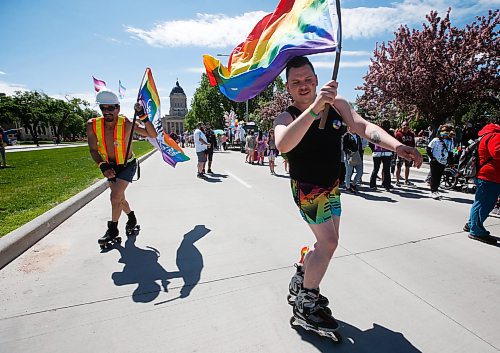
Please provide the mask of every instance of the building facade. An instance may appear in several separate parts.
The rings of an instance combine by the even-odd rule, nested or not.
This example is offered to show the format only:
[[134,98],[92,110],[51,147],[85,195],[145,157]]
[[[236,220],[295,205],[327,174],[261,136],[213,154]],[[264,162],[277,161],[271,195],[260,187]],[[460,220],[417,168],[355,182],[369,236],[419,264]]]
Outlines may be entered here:
[[165,132],[169,134],[173,132],[177,134],[182,134],[184,131],[185,121],[185,117],[187,113],[187,98],[183,89],[179,84],[178,80],[170,93],[170,107],[169,114],[164,116],[162,120],[163,127]]

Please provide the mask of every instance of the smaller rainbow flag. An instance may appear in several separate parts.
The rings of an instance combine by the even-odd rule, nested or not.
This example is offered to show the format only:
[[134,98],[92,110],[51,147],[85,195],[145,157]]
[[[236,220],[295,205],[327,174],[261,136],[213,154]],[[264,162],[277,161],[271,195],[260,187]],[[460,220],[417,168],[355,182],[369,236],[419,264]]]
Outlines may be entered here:
[[190,158],[183,153],[183,151],[173,139],[165,133],[162,125],[160,109],[160,100],[153,77],[152,73],[150,68],[147,68],[143,79],[143,83],[139,93],[139,98],[149,118],[156,130],[158,135],[156,138],[148,138],[149,142],[159,150],[162,154],[163,160],[174,168],[178,162],[188,161]]
[[101,90],[105,90],[107,89],[105,81],[104,81],[97,79],[93,76],[92,76],[93,78],[94,88],[96,92],[100,92]]
[[264,90],[283,70],[290,59],[297,56],[302,56],[338,50],[340,37],[339,20],[334,0],[281,0],[273,13],[269,14],[256,24],[254,28],[245,41],[234,48],[230,56],[227,68],[223,66],[220,61],[209,55],[204,55],[203,60],[209,80],[212,86],[218,85],[220,90],[225,96],[234,101],[241,102],[253,98]]

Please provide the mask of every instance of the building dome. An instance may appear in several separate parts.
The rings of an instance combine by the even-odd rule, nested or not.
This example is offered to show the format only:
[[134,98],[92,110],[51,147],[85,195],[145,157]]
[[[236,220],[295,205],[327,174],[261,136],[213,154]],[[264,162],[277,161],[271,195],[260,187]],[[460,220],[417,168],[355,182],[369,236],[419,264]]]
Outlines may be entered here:
[[176,81],[176,85],[172,90],[170,94],[171,95],[176,94],[180,94],[185,95],[185,93],[182,87],[180,86],[178,81]]

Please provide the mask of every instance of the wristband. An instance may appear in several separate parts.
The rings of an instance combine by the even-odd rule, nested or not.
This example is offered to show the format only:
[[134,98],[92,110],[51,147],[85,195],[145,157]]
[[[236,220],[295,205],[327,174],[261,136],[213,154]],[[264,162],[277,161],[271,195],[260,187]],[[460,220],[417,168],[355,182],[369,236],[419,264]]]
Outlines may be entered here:
[[146,114],[142,114],[144,115],[140,115],[139,118],[142,122],[147,123],[145,122],[149,121],[148,115]]
[[107,170],[112,169],[111,165],[109,163],[105,162],[100,162],[99,165],[98,165],[102,173],[104,174]]
[[311,108],[309,111],[309,113],[314,119],[315,120],[319,118],[319,114],[315,113],[314,112]]

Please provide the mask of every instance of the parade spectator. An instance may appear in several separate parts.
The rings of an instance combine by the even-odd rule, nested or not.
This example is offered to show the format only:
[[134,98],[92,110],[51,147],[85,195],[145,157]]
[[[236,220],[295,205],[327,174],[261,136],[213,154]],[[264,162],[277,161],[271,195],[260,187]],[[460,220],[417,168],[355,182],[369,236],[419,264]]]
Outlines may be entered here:
[[265,152],[267,149],[267,141],[263,134],[262,130],[258,131],[258,136],[256,140],[257,163],[258,164],[260,163],[262,166],[264,163],[264,156]]
[[267,141],[268,147],[268,161],[271,175],[275,175],[275,160],[278,154],[278,151],[276,147],[274,129],[270,129],[268,133],[268,143]]
[[[361,137],[354,132],[353,132],[349,126],[347,131],[343,138],[343,150],[345,154],[345,166],[346,170],[345,179],[345,187],[347,191],[354,193],[358,193],[358,186],[360,185],[363,172],[363,151]],[[356,175],[354,179],[353,183],[351,183],[352,174],[355,169]]]
[[[393,187],[391,184],[391,176],[390,169],[393,152],[376,144],[370,143],[370,147],[372,150],[373,166],[373,170],[370,179],[370,189],[375,190],[377,189],[376,181],[378,172],[382,163],[382,186],[389,192]],[[390,122],[387,120],[385,120],[380,124],[384,131],[392,137],[390,130]]]
[[9,143],[9,139],[6,132],[5,131],[1,126],[0,129],[0,152],[1,162],[0,167],[3,168],[7,167],[6,160],[6,152],[5,148],[8,144]]
[[217,140],[215,135],[212,129],[210,124],[207,124],[205,129],[206,137],[208,143],[208,147],[206,151],[207,153],[208,164],[208,168],[207,172],[211,174],[213,173],[211,166],[212,166],[214,150],[217,148]]
[[253,164],[254,162],[254,154],[256,146],[256,138],[255,138],[253,130],[250,130],[245,140],[245,149],[247,153],[246,160],[247,163]]
[[481,139],[478,147],[479,165],[479,170],[476,176],[476,183],[477,187],[474,202],[471,209],[469,220],[464,226],[464,230],[469,232],[469,238],[494,245],[498,242],[495,237],[491,236],[489,231],[484,227],[484,223],[495,206],[500,195],[500,125],[496,124],[487,124],[478,134]]
[[[411,147],[415,147],[415,135],[410,129],[407,121],[403,121],[401,128],[396,133],[395,138],[402,143],[406,145]],[[409,180],[410,169],[412,165],[413,161],[404,159],[399,156],[397,160],[396,177],[396,186],[401,186],[400,177],[401,179],[401,170],[404,162],[405,168],[405,185],[413,185]]]
[[438,136],[431,140],[427,148],[427,153],[430,160],[430,181],[431,197],[437,200],[441,198],[439,191],[439,186],[445,168],[452,154],[454,148],[453,141],[450,136],[452,129],[449,125],[441,125]]
[[194,131],[193,138],[198,161],[197,168],[197,178],[204,178],[205,176],[203,172],[207,159],[207,155],[206,151],[209,144],[203,130],[204,127],[202,122],[197,122],[197,129]]

